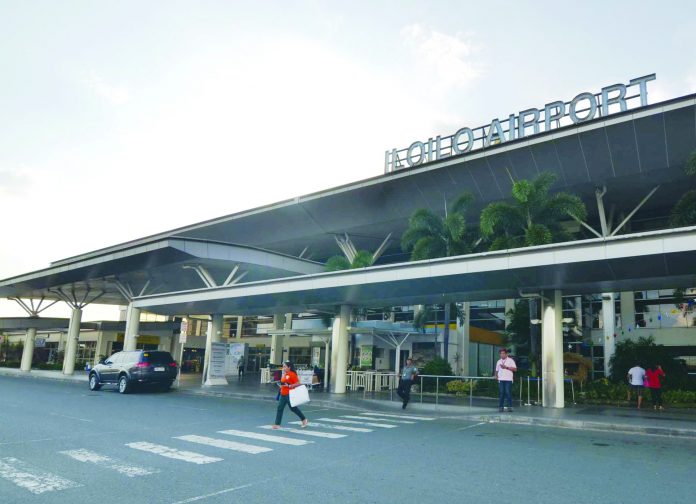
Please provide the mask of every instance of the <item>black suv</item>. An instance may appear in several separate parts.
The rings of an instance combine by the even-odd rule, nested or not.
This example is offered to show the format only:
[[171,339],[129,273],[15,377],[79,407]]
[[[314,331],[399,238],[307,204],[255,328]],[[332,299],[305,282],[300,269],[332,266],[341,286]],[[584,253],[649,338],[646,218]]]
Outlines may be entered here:
[[177,364],[169,352],[141,350],[137,351],[125,351],[116,353],[107,358],[103,359],[89,372],[89,388],[93,391],[99,390],[103,384],[117,384],[119,393],[124,394],[130,392],[135,384],[150,384],[159,386],[164,389],[168,389],[176,378],[178,369]]

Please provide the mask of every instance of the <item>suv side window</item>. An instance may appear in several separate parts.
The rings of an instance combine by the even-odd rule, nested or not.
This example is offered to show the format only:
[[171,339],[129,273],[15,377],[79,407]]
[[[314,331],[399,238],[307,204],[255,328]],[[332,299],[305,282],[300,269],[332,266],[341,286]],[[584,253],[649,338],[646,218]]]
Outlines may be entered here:
[[122,356],[122,352],[118,352],[108,357],[106,361],[112,364],[116,364],[121,361],[120,360]]

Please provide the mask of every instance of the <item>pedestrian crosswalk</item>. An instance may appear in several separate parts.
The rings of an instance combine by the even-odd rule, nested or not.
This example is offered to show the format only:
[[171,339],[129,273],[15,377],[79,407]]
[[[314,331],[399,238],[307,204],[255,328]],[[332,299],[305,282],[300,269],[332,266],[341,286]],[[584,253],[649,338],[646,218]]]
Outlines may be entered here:
[[[145,441],[126,442],[125,447],[143,454],[148,457],[159,457],[190,464],[201,465],[224,462],[225,453],[236,452],[241,456],[264,454],[278,449],[300,447],[311,444],[343,439],[352,435],[368,434],[381,430],[410,426],[422,421],[436,420],[432,417],[366,412],[357,414],[323,417],[310,421],[308,428],[296,428],[301,422],[293,421],[278,431],[271,425],[261,425],[254,430],[229,429],[216,431],[212,436],[197,434],[186,434],[172,437],[170,441],[162,444]],[[13,457],[0,458],[0,484],[4,480],[34,494],[39,494],[84,486],[83,484],[45,470]],[[83,447],[57,452],[75,462],[85,464],[129,478],[145,477],[161,471],[145,465],[127,462],[110,454],[97,452]],[[154,466],[155,458],[148,458]]]

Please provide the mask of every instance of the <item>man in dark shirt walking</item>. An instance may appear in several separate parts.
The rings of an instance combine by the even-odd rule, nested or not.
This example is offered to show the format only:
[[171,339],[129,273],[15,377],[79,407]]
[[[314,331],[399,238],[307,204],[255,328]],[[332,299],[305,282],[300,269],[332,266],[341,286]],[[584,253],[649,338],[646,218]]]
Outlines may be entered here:
[[410,399],[410,395],[411,387],[418,373],[418,369],[414,366],[411,358],[407,358],[405,366],[401,372],[397,393],[402,399],[402,409],[405,409]]

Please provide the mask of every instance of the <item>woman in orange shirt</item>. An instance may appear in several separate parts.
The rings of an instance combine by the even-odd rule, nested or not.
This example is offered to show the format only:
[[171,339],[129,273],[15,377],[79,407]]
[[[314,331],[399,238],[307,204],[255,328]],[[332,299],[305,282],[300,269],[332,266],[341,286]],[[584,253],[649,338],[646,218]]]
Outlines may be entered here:
[[[289,361],[284,361],[282,369],[282,376],[280,381],[281,387],[275,422],[272,428],[279,429],[286,404],[289,406],[289,397],[290,389],[295,388],[301,385],[299,379],[291,362]],[[308,421],[299,408],[290,406],[290,410],[300,418],[302,422],[301,427],[304,428],[308,425]]]

